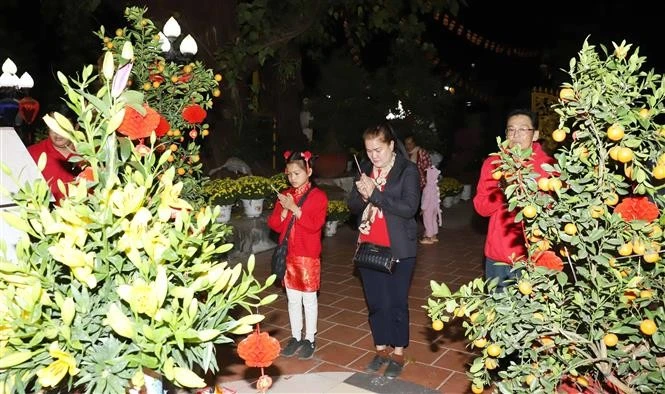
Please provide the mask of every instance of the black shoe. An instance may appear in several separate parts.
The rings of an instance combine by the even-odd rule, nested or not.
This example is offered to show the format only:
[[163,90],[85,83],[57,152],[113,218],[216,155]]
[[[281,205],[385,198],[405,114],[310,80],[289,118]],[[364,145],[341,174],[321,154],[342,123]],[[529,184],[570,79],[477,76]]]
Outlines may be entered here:
[[395,378],[401,374],[403,368],[403,364],[401,364],[391,359],[388,364],[383,376],[391,379]]
[[282,350],[280,354],[285,357],[289,357],[293,356],[303,343],[303,341],[296,340],[296,339],[292,337],[288,342],[287,344]]
[[308,340],[303,340],[302,343],[302,347],[301,347],[299,352],[298,357],[300,360],[304,360],[311,359],[313,356],[316,346],[315,342],[311,342]]
[[376,354],[372,360],[367,366],[364,371],[368,373],[373,373],[378,371],[382,366],[390,361],[389,357],[384,357],[378,354]]

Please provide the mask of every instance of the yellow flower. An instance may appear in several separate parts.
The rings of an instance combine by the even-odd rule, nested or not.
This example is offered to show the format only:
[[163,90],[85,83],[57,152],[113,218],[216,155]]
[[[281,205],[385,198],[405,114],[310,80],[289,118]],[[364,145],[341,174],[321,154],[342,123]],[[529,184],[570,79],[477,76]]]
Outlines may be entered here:
[[341,200],[329,200],[327,208],[327,220],[334,221],[346,221],[350,215],[350,210],[348,206],[345,201]]
[[68,373],[72,376],[76,375],[80,370],[76,367],[76,359],[67,352],[59,349],[57,342],[53,342],[50,346],[49,353],[56,360],[46,367],[37,372],[38,382],[44,387],[55,387],[64,377]]
[[117,291],[121,299],[128,302],[132,311],[138,313],[142,313],[154,318],[157,312],[162,305],[166,296],[168,279],[167,278],[165,266],[158,266],[157,279],[153,282],[147,283],[141,278],[136,279],[132,285],[120,285]]
[[273,192],[270,186],[270,179],[260,176],[242,176],[236,180],[240,189],[239,197],[242,199],[258,199],[265,198]]
[[162,261],[162,257],[164,253],[170,246],[170,242],[167,236],[161,232],[161,226],[157,225],[151,229],[143,236],[142,241],[143,246],[146,253],[154,262],[158,263]]
[[59,262],[70,267],[74,275],[80,282],[84,283],[90,288],[96,287],[97,281],[92,272],[93,272],[95,253],[91,252],[85,253],[76,247],[69,245],[67,241],[61,239],[54,245],[49,247],[48,250],[52,257]]
[[158,209],[158,216],[160,221],[164,222],[169,221],[174,210],[193,210],[192,206],[187,202],[179,198],[183,185],[182,181],[176,184],[172,183],[175,171],[176,170],[172,167],[162,175],[161,181],[163,188],[160,194],[160,203]]
[[210,198],[214,204],[221,205],[230,205],[236,202],[240,193],[240,188],[238,184],[234,179],[228,178],[224,178],[222,179],[216,179],[210,182],[204,187],[204,191]]
[[110,197],[111,207],[113,214],[119,217],[124,217],[136,212],[137,212],[142,205],[145,197],[146,189],[144,186],[138,186],[133,183],[129,183],[122,189],[113,190]]

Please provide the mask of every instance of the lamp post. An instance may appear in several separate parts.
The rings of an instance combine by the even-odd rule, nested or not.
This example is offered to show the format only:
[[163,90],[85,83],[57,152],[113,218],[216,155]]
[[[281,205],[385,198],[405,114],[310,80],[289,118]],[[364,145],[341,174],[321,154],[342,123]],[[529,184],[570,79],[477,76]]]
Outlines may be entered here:
[[[2,65],[2,74],[0,74],[0,126],[15,127],[27,124],[31,125],[39,112],[39,102],[33,98],[29,96],[29,91],[34,85],[34,80],[28,72],[24,72],[19,78],[17,75],[17,68],[14,62],[8,57]],[[19,134],[24,143],[28,145],[32,143],[32,132],[28,129],[24,130],[19,127]]]
[[192,36],[189,34],[182,38],[180,26],[174,17],[170,17],[159,34],[160,38],[160,48],[167,60],[176,62],[177,63],[186,63],[198,52],[198,48],[196,42]]

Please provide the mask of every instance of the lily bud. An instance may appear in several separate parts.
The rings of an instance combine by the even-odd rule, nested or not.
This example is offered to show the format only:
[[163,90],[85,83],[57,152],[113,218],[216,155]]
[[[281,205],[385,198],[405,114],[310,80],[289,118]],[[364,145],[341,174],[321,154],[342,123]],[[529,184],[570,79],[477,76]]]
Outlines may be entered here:
[[112,79],[114,72],[114,65],[113,56],[111,52],[110,51],[106,51],[104,56],[102,68],[102,74],[106,79],[110,81]]
[[175,381],[179,384],[184,387],[197,388],[205,387],[205,381],[202,379],[195,373],[187,368],[175,367],[174,370],[174,375]]
[[127,60],[131,60],[134,56],[133,46],[132,45],[130,41],[126,41],[123,46],[122,52],[121,53],[121,57]]
[[72,322],[75,315],[75,304],[73,298],[67,297],[64,301],[61,310],[61,315],[63,323],[67,326],[70,326]]

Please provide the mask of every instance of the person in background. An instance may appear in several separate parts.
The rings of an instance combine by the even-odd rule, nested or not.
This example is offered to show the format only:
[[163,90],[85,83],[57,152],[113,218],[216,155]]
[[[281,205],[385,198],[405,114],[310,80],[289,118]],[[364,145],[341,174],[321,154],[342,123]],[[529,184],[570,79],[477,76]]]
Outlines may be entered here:
[[421,203],[421,207],[424,229],[424,235],[420,242],[422,244],[433,244],[439,241],[438,236],[438,229],[442,224],[442,218],[440,194],[438,183],[438,178],[441,171],[432,166],[427,169],[426,173],[427,181],[425,187],[422,192]]
[[[408,293],[416,260],[417,242],[417,223],[415,217],[418,212],[421,191],[416,165],[409,160],[404,148],[389,124],[383,123],[364,131],[363,138],[369,162],[365,161],[360,165],[360,173],[352,189],[349,199],[349,210],[360,217],[358,242],[369,242],[383,246],[389,246],[397,263],[392,274],[363,268],[359,269],[369,314],[369,321],[376,352],[374,357],[366,368],[366,372],[376,372],[387,363],[384,376],[393,379],[400,374],[404,366],[404,350],[409,344],[409,320]],[[393,347],[392,356],[389,347]]]
[[[285,151],[286,167],[285,172],[291,187],[278,195],[275,207],[267,222],[269,227],[280,234],[279,243],[283,240],[291,218],[295,216],[295,221],[288,235],[287,243],[286,271],[283,282],[286,291],[292,336],[281,352],[281,356],[290,357],[298,352],[299,359],[311,359],[315,350],[315,335],[317,331],[318,307],[317,292],[320,287],[320,277],[321,234],[326,218],[328,200],[326,194],[310,182],[312,171],[311,161],[312,157],[310,152],[293,152]],[[309,191],[302,206],[298,206],[299,200]],[[304,306],[305,336],[302,339],[303,321],[303,308]]]
[[[507,286],[506,282],[515,278],[516,272],[512,270],[512,263],[522,257],[526,256],[525,236],[520,223],[515,223],[516,211],[508,211],[508,205],[499,180],[494,179],[492,175],[498,165],[496,162],[499,158],[495,153],[486,158],[482,165],[476,193],[473,200],[475,210],[480,215],[489,218],[488,231],[484,249],[485,259],[485,279],[498,278],[498,291]],[[532,148],[532,154],[530,162],[534,170],[542,176],[548,176],[540,166],[545,163],[552,164],[554,160],[544,152],[540,144],[536,142],[539,132],[534,126],[536,121],[533,113],[522,109],[518,109],[508,113],[505,133],[511,147],[519,145],[521,149]]]
[[412,136],[407,136],[404,140],[404,145],[408,154],[410,160],[416,164],[419,174],[419,178],[421,191],[424,188],[427,181],[426,173],[427,169],[431,167],[432,163],[431,158],[428,152],[424,149],[418,146],[416,142],[415,137],[411,135]]
[[[75,153],[74,147],[72,142],[49,128],[47,137],[41,141],[31,145],[26,149],[37,164],[42,153],[46,155],[46,167],[41,171],[58,205],[65,196],[58,186],[59,179],[65,185],[75,180],[76,176],[75,167],[69,160]],[[53,116],[52,111],[49,115]]]

